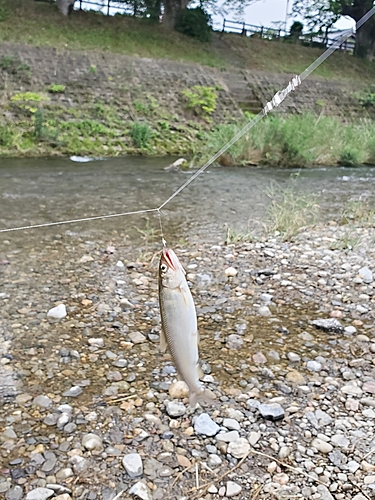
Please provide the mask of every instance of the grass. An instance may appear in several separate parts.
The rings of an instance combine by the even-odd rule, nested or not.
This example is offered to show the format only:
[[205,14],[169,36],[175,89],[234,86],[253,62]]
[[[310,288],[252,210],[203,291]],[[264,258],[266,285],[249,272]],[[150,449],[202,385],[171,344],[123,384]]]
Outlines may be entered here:
[[357,224],[362,227],[375,227],[375,210],[372,204],[367,201],[361,200],[354,200],[352,199],[347,202],[344,207],[342,212],[341,219],[341,224]]
[[295,184],[294,186],[282,189],[278,186],[273,186],[269,189],[268,194],[272,200],[269,209],[269,222],[267,226],[269,232],[272,233],[280,234],[285,241],[293,239],[301,230],[315,223],[319,213],[319,208],[314,195],[300,192]]
[[[215,33],[211,42],[201,42],[176,32],[165,29],[162,25],[150,23],[147,19],[137,19],[125,16],[108,17],[96,12],[74,12],[71,18],[60,16],[54,3],[25,0],[0,0],[0,41],[22,42],[38,46],[49,46],[64,50],[73,49],[107,51],[135,56],[187,61],[220,68],[230,67],[235,60],[242,68],[274,72],[300,73],[321,54],[323,50],[282,42],[243,37],[228,33],[219,41],[220,34]],[[321,66],[316,70],[315,74],[329,78],[373,81],[375,74],[375,63],[359,60],[346,53],[335,53]],[[91,72],[96,73],[96,67],[92,66]],[[222,47],[224,40],[226,49]]]
[[[362,119],[352,123],[342,122],[339,118],[322,116],[318,119],[315,115],[310,114],[285,116],[277,115],[269,116],[260,122],[221,157],[219,162],[225,165],[260,164],[271,166],[306,167],[314,165],[342,165],[355,166],[365,163],[375,164],[375,123],[371,120]],[[201,148],[202,162],[214,154],[240,130],[244,123],[220,125],[203,136],[205,147]]]

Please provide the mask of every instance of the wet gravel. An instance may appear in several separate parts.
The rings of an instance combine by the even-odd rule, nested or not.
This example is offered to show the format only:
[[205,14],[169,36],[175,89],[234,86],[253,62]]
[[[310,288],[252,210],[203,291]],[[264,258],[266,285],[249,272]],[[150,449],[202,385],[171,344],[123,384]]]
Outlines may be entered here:
[[[190,408],[184,395],[184,388],[173,385],[177,376],[168,354],[161,354],[158,347],[160,324],[157,294],[158,243],[151,243],[136,251],[119,232],[109,239],[90,241],[78,233],[43,233],[43,245],[17,250],[6,240],[0,259],[1,285],[0,296],[0,497],[7,500],[78,499],[215,499],[219,498],[256,499],[303,498],[321,500],[360,500],[375,498],[375,254],[373,229],[329,223],[299,234],[293,242],[283,242],[279,236],[229,246],[216,241],[174,247],[188,274],[198,313],[203,381],[217,396],[214,406]],[[356,239],[356,248],[347,249],[348,230]]]

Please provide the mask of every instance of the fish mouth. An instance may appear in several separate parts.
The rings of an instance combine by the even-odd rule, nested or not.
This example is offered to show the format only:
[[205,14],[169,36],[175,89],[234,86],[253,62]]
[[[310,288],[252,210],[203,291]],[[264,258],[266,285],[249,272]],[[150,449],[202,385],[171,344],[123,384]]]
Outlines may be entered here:
[[177,269],[176,265],[174,261],[174,254],[173,250],[169,249],[163,249],[162,254],[162,256],[166,263],[172,270],[177,271]]

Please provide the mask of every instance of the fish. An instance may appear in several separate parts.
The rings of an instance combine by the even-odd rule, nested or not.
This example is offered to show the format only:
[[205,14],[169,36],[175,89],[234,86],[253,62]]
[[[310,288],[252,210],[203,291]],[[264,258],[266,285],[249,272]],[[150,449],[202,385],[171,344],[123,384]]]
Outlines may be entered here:
[[159,300],[161,316],[162,330],[160,336],[160,348],[163,353],[168,348],[180,379],[184,381],[189,388],[189,405],[195,407],[197,403],[211,404],[215,396],[213,392],[203,387],[199,379],[199,356],[198,347],[199,341],[196,311],[192,295],[186,280],[186,274],[175,252],[171,249],[163,248],[159,265]]

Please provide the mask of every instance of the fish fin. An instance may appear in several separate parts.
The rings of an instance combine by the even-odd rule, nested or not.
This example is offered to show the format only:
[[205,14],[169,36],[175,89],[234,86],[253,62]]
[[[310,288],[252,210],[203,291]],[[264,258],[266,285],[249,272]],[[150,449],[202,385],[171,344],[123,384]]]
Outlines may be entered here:
[[160,351],[163,353],[165,353],[167,348],[167,343],[165,334],[163,330],[164,329],[161,329],[159,337],[160,337]]
[[189,306],[188,301],[187,299],[185,290],[181,287],[180,286],[180,291],[182,295],[185,305],[189,311]]
[[189,405],[193,408],[195,408],[196,404],[199,403],[204,406],[208,406],[214,403],[215,397],[214,393],[211,390],[207,389],[202,389],[202,391],[200,392],[191,392],[189,398]]

